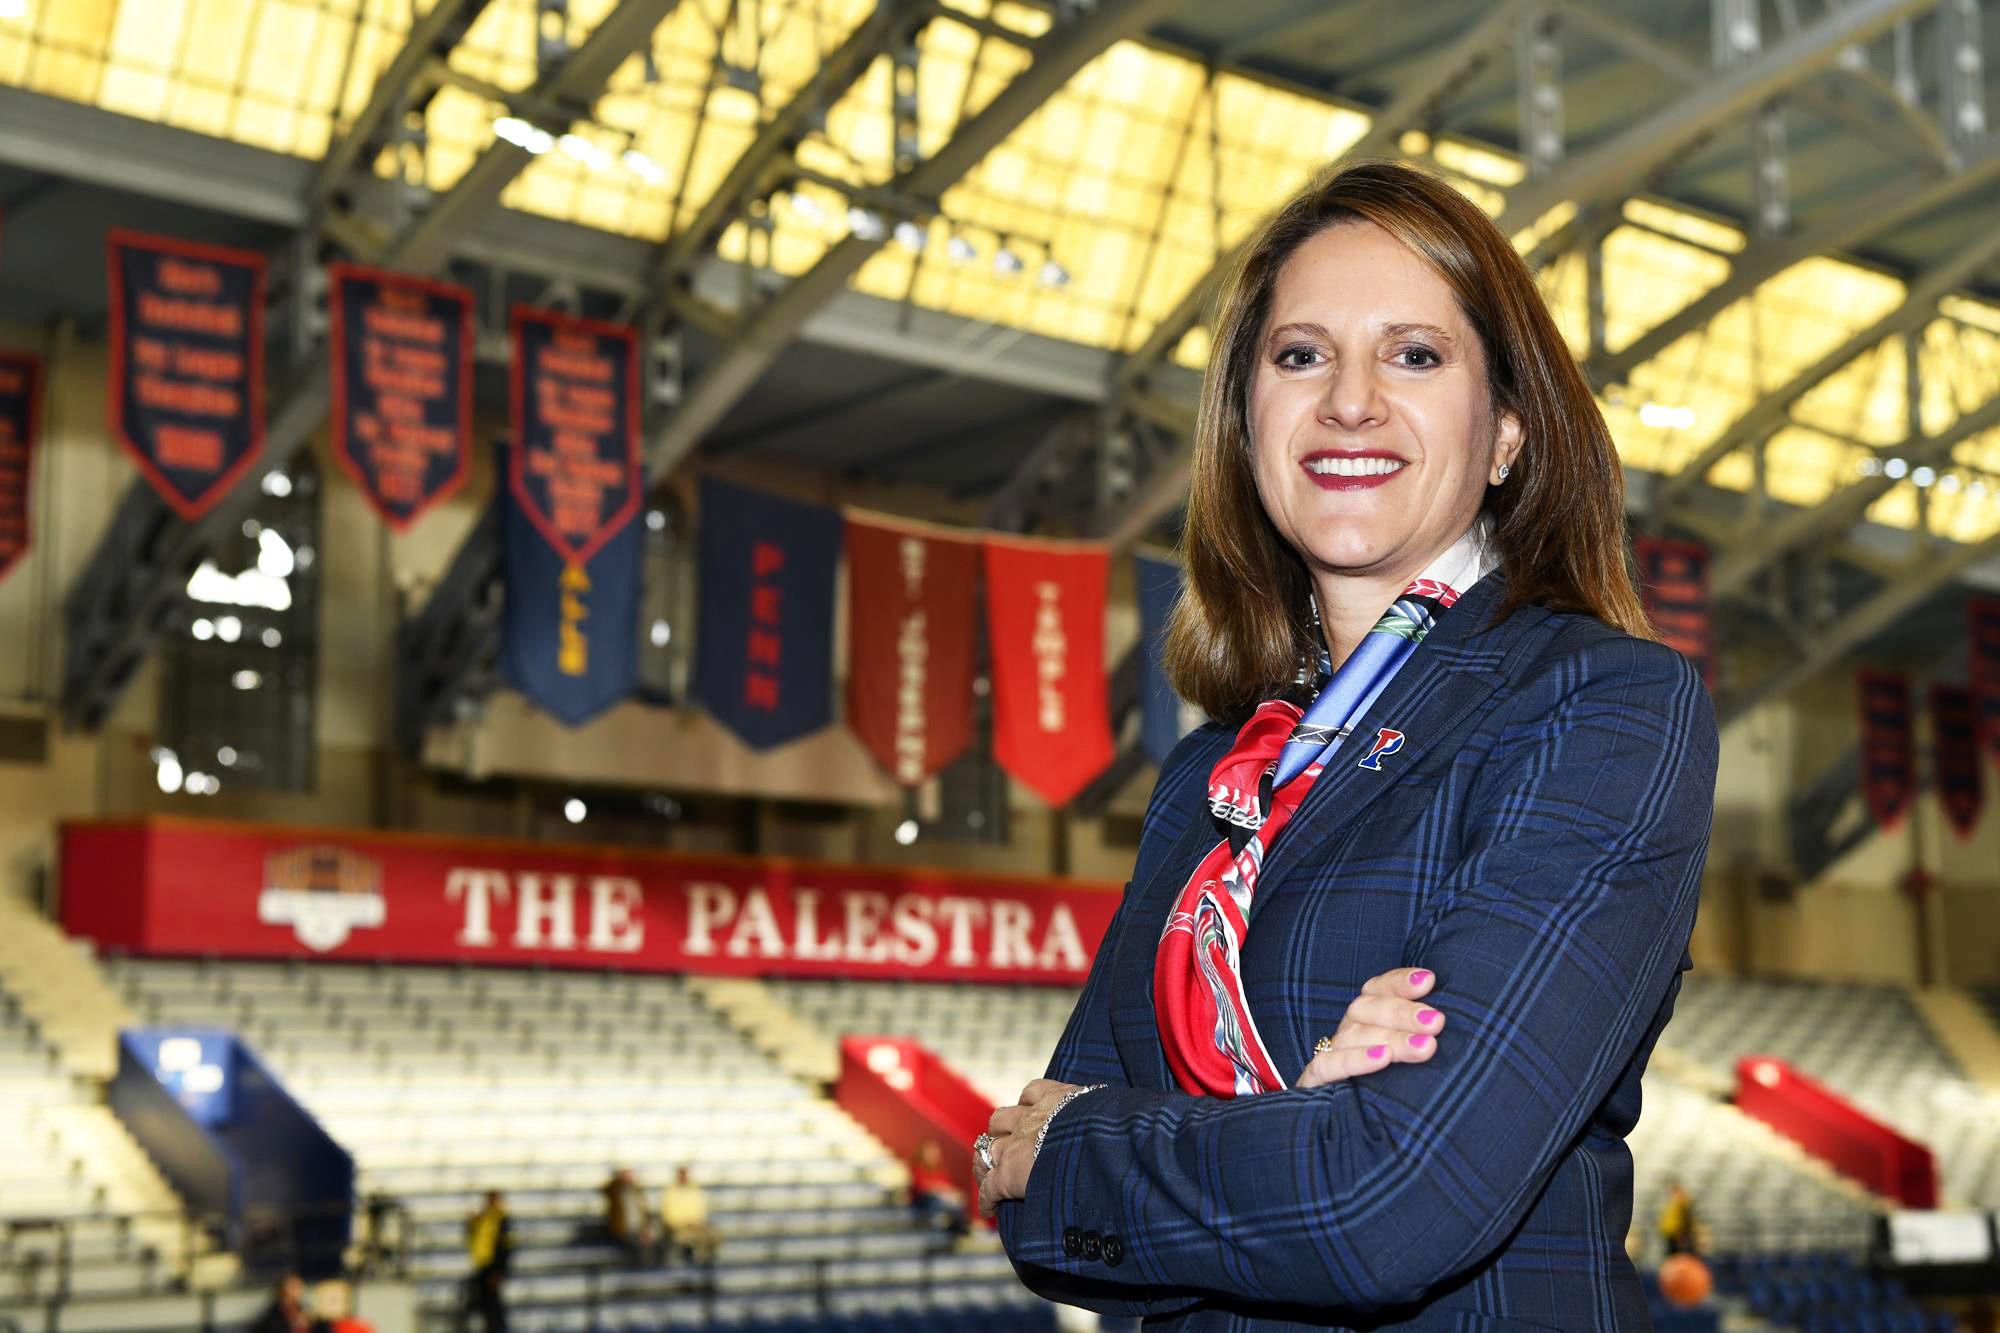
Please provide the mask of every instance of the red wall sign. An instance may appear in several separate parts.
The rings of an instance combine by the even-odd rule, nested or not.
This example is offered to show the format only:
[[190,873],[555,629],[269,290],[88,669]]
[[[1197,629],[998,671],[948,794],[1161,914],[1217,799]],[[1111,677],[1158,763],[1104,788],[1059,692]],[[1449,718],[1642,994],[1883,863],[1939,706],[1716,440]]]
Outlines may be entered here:
[[543,844],[171,819],[67,824],[62,830],[62,923],[70,933],[131,954],[542,965],[658,972],[936,979],[1080,984],[1119,900],[1115,885],[1093,882]]

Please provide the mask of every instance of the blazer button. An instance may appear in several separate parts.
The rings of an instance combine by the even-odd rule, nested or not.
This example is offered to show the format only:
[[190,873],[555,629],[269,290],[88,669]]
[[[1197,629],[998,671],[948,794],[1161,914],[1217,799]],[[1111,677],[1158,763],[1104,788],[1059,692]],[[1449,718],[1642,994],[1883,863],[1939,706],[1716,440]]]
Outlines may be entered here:
[[1082,1257],[1091,1261],[1097,1261],[1101,1256],[1101,1239],[1099,1233],[1094,1230],[1088,1230],[1083,1233],[1082,1240]]
[[1107,1234],[1102,1237],[1101,1244],[1102,1260],[1107,1267],[1116,1268],[1122,1261],[1124,1252],[1121,1238],[1114,1234]]
[[1083,1249],[1083,1243],[1082,1234],[1076,1226],[1066,1226],[1062,1234],[1062,1247],[1065,1256],[1073,1259],[1081,1256]]

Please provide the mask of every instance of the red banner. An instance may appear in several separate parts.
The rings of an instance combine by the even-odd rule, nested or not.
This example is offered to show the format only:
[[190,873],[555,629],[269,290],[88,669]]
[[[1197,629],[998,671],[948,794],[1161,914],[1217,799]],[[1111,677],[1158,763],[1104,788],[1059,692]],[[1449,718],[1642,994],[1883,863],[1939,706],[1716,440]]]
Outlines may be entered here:
[[385,521],[400,531],[461,485],[470,468],[475,326],[473,295],[461,286],[339,263],[331,265],[329,297],[332,407],[331,431],[334,456]]
[[1118,903],[1115,884],[593,847],[168,819],[67,824],[62,830],[62,923],[69,933],[133,954],[508,964],[744,975],[830,976],[1080,984]]
[[1969,839],[1976,827],[1983,798],[1977,703],[1973,691],[1964,686],[1938,683],[1931,689],[1931,713],[1933,733],[1934,784],[1947,819],[1961,839]]
[[1908,677],[1898,673],[1864,670],[1857,673],[1857,689],[1861,714],[1862,784],[1865,801],[1879,824],[1885,829],[1893,828],[1908,810],[1917,788],[1913,708]]
[[904,786],[918,785],[958,757],[972,740],[976,642],[975,601],[980,555],[978,540],[923,526],[850,516],[844,537],[849,571],[847,716],[850,727],[886,771]]
[[109,345],[108,405],[111,431],[161,498],[190,523],[205,514],[262,455],[265,425],[264,378],[265,259],[257,253],[196,244],[114,229],[108,237]]
[[1634,548],[1645,612],[1662,641],[1689,657],[1699,668],[1706,683],[1713,687],[1713,616],[1708,584],[1709,550],[1698,542],[1642,537],[1635,540]]
[[526,516],[547,542],[572,565],[583,565],[638,511],[642,503],[638,339],[632,328],[517,305],[512,315],[513,343],[511,396],[514,437],[510,451],[509,483]]
[[36,358],[0,351],[0,579],[5,577],[29,548],[31,540],[32,462],[38,436],[42,375],[41,363]]
[[1967,607],[1970,660],[1969,670],[1970,682],[1980,713],[1980,730],[1986,752],[2000,761],[2000,600],[1981,598],[1969,601]]
[[984,540],[989,638],[993,680],[995,757],[1003,769],[1051,805],[1065,805],[1110,764],[1115,747],[1109,723],[1103,644],[1108,552],[1102,545],[988,537]]

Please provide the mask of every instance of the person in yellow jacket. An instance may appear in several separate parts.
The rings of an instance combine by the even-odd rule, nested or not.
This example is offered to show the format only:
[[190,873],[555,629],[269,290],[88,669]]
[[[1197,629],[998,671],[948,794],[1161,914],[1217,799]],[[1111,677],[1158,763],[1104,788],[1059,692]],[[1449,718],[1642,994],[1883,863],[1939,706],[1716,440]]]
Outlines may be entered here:
[[460,1321],[462,1328],[465,1314],[476,1313],[481,1317],[483,1333],[507,1333],[507,1317],[504,1301],[504,1287],[512,1244],[511,1221],[505,1210],[501,1193],[496,1190],[487,1192],[483,1207],[467,1220],[467,1250],[471,1268],[467,1281],[465,1305]]
[[689,1166],[683,1165],[678,1168],[674,1181],[662,1190],[661,1217],[670,1259],[678,1251],[689,1262],[709,1262],[714,1258],[719,1239],[709,1220],[708,1200],[700,1185],[693,1180]]
[[1677,1181],[1673,1181],[1659,1220],[1659,1228],[1668,1254],[1693,1253],[1698,1249],[1696,1233],[1697,1221],[1693,1202],[1689,1192]]

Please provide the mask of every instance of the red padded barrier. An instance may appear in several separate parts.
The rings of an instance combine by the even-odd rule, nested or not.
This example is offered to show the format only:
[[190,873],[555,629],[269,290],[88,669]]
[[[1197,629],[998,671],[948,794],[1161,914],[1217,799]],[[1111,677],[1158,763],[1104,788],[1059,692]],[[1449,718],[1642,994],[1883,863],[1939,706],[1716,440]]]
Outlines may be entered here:
[[1768,1125],[1871,1190],[1913,1208],[1937,1207],[1938,1190],[1935,1160],[1929,1148],[1864,1113],[1842,1097],[1779,1060],[1765,1056],[1746,1056],[1738,1061],[1735,1104],[1742,1112]]
[[924,1139],[938,1142],[946,1168],[976,1209],[971,1143],[987,1126],[994,1109],[989,1099],[932,1052],[912,1039],[902,1037],[850,1035],[840,1038],[841,1068],[835,1095],[840,1106],[907,1163],[913,1160]]

